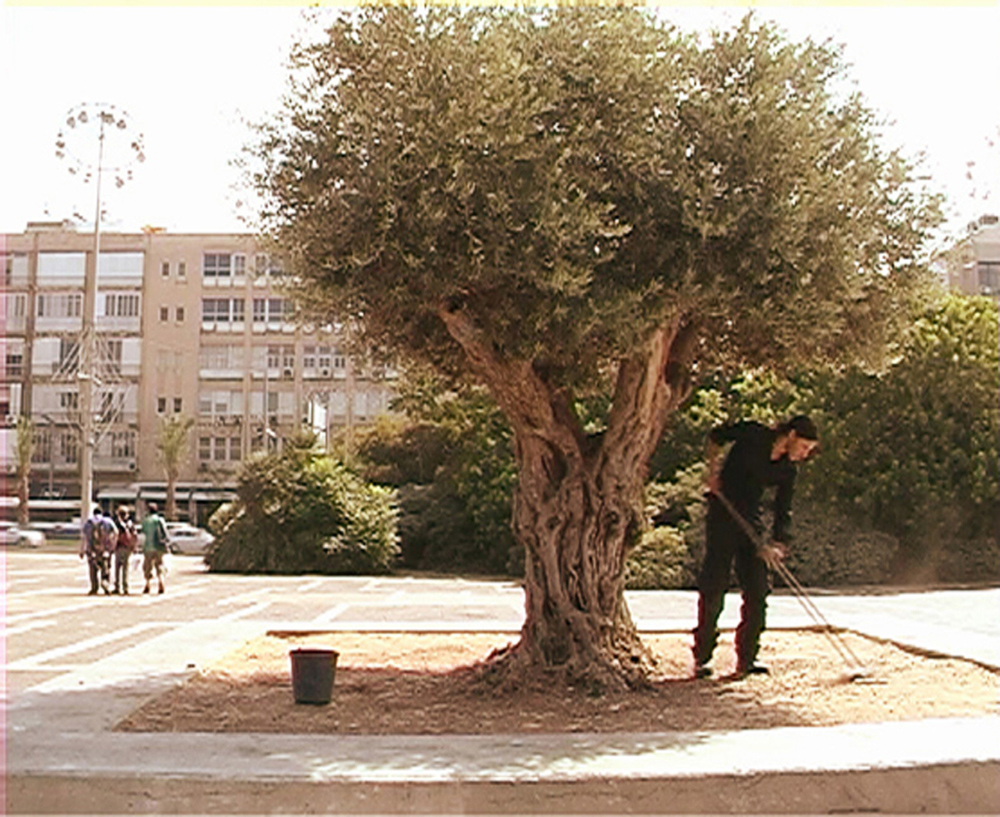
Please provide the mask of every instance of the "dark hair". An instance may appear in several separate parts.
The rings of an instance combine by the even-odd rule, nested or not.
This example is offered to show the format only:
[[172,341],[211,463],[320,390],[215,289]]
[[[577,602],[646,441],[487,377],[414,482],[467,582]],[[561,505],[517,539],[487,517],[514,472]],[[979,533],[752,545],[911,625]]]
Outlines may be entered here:
[[794,431],[799,438],[810,440],[818,440],[818,431],[813,421],[806,415],[798,415],[776,427],[779,434],[787,434]]
[[148,509],[150,513],[157,513],[158,509],[158,505],[154,502],[150,502],[148,505]]

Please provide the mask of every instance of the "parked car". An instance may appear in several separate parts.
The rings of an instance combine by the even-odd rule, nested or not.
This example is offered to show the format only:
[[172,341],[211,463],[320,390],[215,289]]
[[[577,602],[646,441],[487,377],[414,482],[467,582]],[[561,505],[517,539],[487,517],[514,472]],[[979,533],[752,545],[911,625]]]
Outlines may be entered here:
[[3,520],[0,524],[0,543],[5,546],[39,547],[45,544],[45,536],[42,532],[37,530],[20,528],[16,523]]
[[169,550],[174,553],[189,554],[199,554],[204,552],[208,545],[214,541],[214,536],[206,530],[193,526],[187,523],[175,522],[167,522],[166,526],[169,538]]

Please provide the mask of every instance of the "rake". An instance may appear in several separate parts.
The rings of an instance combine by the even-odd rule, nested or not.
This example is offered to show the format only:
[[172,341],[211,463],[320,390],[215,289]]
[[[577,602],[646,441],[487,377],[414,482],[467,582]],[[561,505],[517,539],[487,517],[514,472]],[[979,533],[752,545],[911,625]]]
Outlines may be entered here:
[[[843,677],[846,682],[872,677],[871,671],[865,667],[848,645],[838,630],[833,627],[788,567],[778,560],[774,569],[797,598],[813,621],[827,638],[847,667]],[[759,552],[764,548],[764,543],[757,531],[740,513],[725,495],[718,491],[712,493],[740,526]]]

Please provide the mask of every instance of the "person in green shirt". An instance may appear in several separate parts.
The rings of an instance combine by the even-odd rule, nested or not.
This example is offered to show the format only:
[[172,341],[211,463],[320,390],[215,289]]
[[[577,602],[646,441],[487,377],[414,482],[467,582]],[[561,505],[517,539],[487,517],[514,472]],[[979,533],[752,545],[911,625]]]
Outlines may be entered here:
[[158,582],[158,593],[163,594],[165,590],[163,578],[164,573],[163,558],[168,546],[168,535],[163,518],[158,513],[158,506],[154,503],[149,503],[148,512],[142,523],[142,530],[144,535],[143,552],[143,572],[145,580],[144,594],[149,594],[152,575],[155,569]]

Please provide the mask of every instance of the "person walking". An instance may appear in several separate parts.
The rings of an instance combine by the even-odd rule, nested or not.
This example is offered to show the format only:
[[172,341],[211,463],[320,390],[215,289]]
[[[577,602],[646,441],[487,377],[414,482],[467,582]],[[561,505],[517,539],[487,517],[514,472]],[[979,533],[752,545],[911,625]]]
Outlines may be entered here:
[[142,528],[144,536],[143,551],[143,571],[145,582],[143,593],[149,594],[152,575],[155,569],[158,582],[158,593],[163,594],[165,590],[163,578],[164,573],[163,558],[167,551],[168,535],[163,518],[158,513],[158,506],[154,503],[149,503],[148,512],[142,523]]
[[128,509],[124,506],[120,506],[114,521],[117,529],[117,539],[114,557],[114,594],[128,595],[128,574],[130,557],[135,552],[136,544],[138,539],[134,524],[129,516]]
[[[736,633],[737,677],[767,672],[767,668],[756,663],[760,637],[765,626],[766,598],[770,590],[770,570],[784,559],[790,536],[791,506],[797,464],[809,458],[819,446],[816,426],[808,416],[799,415],[771,429],[751,420],[715,427],[708,436],[708,506],[706,520],[706,552],[698,578],[698,622],[694,632],[693,650],[696,679],[711,676],[709,664],[718,638],[717,622],[722,609],[734,559],[742,596],[741,618]],[[731,512],[718,497],[723,495],[741,516],[762,534],[761,506],[764,489],[774,487],[772,541],[759,551]],[[730,442],[731,448],[723,459],[722,448]]]
[[100,589],[106,594],[110,592],[108,584],[109,569],[108,564],[108,553],[105,547],[105,538],[102,530],[103,526],[103,515],[100,507],[94,505],[92,515],[82,524],[79,557],[87,560],[90,585],[88,595],[97,595]]

